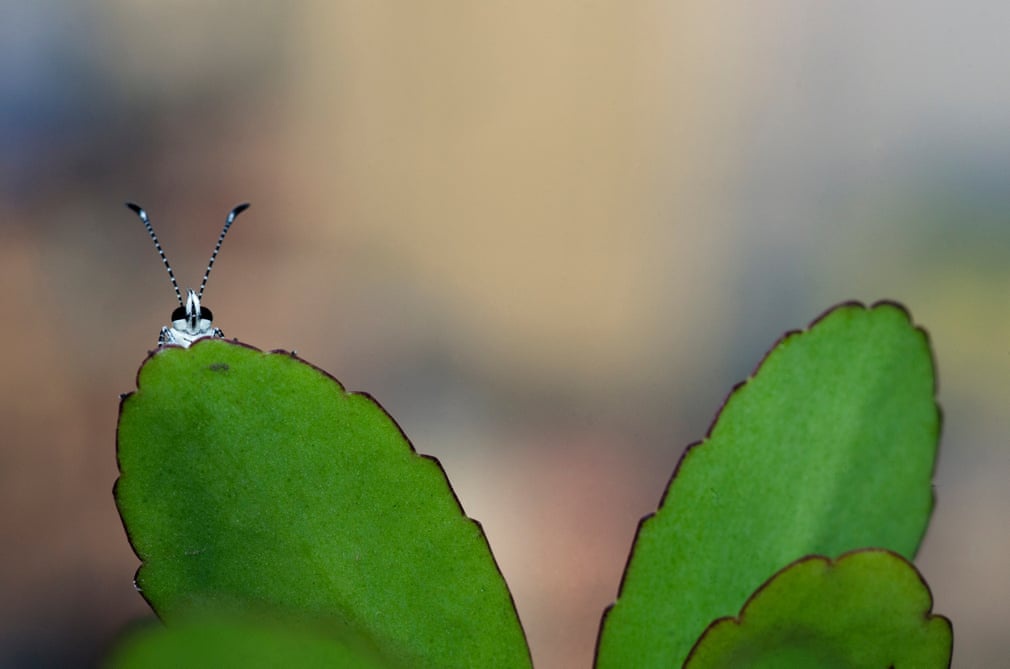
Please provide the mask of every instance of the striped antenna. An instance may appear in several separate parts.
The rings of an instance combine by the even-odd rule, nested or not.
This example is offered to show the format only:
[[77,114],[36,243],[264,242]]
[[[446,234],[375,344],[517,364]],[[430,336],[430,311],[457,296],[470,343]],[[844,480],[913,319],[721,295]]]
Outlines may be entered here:
[[125,202],[126,206],[138,215],[138,216],[144,224],[166,268],[179,302],[180,306],[184,305],[180,290],[171,267],[155,233],[145,210],[137,204],[132,202]]
[[225,224],[210,258],[199,291],[198,297],[202,299],[203,293],[208,280],[209,275],[224,239],[228,231],[238,215],[247,209],[251,205],[248,203],[243,203],[233,208],[227,217]]

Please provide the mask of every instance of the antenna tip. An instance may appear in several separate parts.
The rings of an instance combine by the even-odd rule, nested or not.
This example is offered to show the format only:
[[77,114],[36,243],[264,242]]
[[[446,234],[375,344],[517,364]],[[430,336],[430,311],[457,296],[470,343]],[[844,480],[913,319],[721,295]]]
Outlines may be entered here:
[[135,203],[131,201],[125,202],[125,206],[133,211],[138,214],[139,214],[143,211],[142,207]]
[[231,212],[231,216],[236,216],[244,211],[250,207],[250,203],[246,202],[238,205],[233,208]]

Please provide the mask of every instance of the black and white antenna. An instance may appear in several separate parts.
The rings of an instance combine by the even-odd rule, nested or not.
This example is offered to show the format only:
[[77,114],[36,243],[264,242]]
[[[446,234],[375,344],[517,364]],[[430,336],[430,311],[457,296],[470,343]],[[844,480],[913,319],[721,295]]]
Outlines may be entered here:
[[147,213],[142,207],[133,202],[125,202],[126,206],[133,211],[134,211],[144,224],[161,258],[166,269],[178,299],[180,306],[183,306],[183,299],[173,271],[151,224]]
[[238,215],[247,209],[251,205],[248,203],[242,203],[233,208],[228,215],[224,226],[220,234],[214,249],[210,258],[202,280],[198,295],[201,299],[210,273],[225,237]]
[[223,337],[223,332],[212,325],[213,316],[210,310],[200,304],[210,273],[225,237],[238,215],[249,207],[249,203],[243,203],[233,208],[227,218],[208,263],[198,293],[191,289],[187,289],[187,297],[184,301],[173,271],[155,233],[145,210],[134,202],[127,202],[126,206],[137,214],[145,226],[166,268],[180,305],[172,314],[172,326],[162,328],[159,338],[159,346],[172,344],[187,347],[201,337]]

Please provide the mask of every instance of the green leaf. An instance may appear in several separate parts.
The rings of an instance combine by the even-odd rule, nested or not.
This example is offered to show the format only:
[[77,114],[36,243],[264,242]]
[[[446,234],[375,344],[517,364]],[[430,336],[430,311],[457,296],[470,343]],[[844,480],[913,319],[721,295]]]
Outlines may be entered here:
[[241,667],[245,669],[276,669],[282,667],[296,667],[303,669],[388,669],[386,665],[367,650],[312,631],[239,619],[201,619],[188,621],[169,628],[159,625],[150,626],[132,633],[122,640],[105,664],[108,669],[216,669],[223,667]]
[[779,568],[806,554],[836,556],[853,549],[878,545],[911,559],[922,539],[932,507],[931,481],[940,427],[930,347],[925,333],[911,324],[908,314],[898,305],[883,302],[871,308],[847,303],[825,314],[805,332],[787,334],[766,357],[753,377],[732,391],[706,439],[685,451],[657,512],[641,522],[617,601],[604,616],[597,655],[598,667],[678,667],[710,621],[736,612],[751,593]]
[[413,667],[530,666],[529,654],[513,603],[479,525],[464,515],[436,459],[418,455],[390,416],[367,394],[347,393],[335,379],[289,353],[269,353],[221,340],[204,340],[187,349],[167,348],[152,355],[138,373],[138,390],[122,401],[118,433],[119,478],[114,495],[133,547],[142,562],[136,578],[139,590],[167,625],[201,612],[249,611],[331,627],[338,636],[348,630],[367,639],[394,661]]
[[846,669],[886,669],[893,667],[928,669],[949,667],[952,648],[952,629],[949,619],[931,614],[932,600],[929,589],[913,566],[896,554],[876,549],[848,553],[835,562],[822,557],[805,557],[775,575],[750,598],[737,618],[724,618],[712,623],[690,653],[685,669],[731,669],[744,666],[753,669],[806,669],[810,667]]

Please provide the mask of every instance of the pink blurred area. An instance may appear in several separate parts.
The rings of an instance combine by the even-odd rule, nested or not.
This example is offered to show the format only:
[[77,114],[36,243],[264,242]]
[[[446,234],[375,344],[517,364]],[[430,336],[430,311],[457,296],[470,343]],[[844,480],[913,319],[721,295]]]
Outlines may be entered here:
[[225,215],[239,201],[252,201],[223,247],[204,299],[226,334],[263,348],[288,348],[383,402],[421,451],[440,458],[468,514],[481,520],[513,593],[538,667],[590,667],[600,613],[614,599],[638,518],[654,509],[683,446],[701,437],[724,396],[783,331],[803,326],[836,301],[898,299],[930,330],[937,354],[946,428],[936,478],[938,506],[918,563],[935,595],[935,609],[955,621],[955,667],[998,666],[1010,653],[1004,629],[1010,614],[1010,515],[1008,254],[1010,244],[1010,90],[1005,85],[1007,6],[998,2],[940,3],[641,3],[564,1],[551,3],[105,2],[12,4],[0,9],[0,422],[0,667],[94,666],[126,623],[151,614],[131,584],[136,565],[111,498],[118,394],[133,389],[136,370],[176,303],[165,273],[141,224],[121,203],[135,199],[147,209],[183,287],[196,286]]

